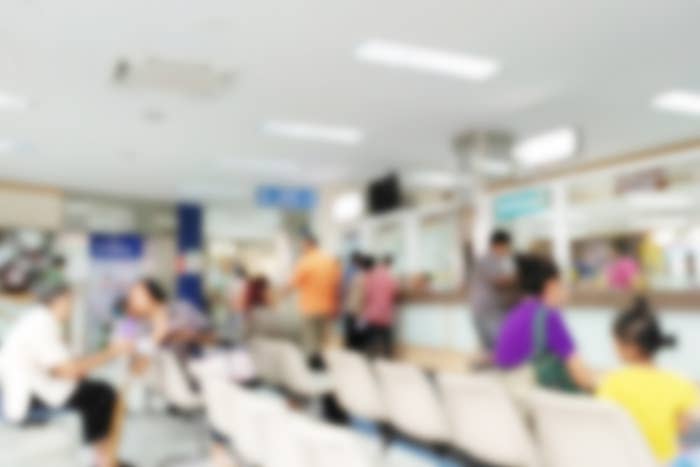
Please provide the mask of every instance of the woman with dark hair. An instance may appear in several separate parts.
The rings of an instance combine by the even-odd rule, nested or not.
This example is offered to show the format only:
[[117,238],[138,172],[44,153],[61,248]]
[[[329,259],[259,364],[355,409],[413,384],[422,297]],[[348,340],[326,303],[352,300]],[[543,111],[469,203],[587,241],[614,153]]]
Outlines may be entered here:
[[519,259],[520,265],[520,287],[525,296],[510,312],[503,322],[497,342],[495,354],[495,363],[502,369],[511,370],[530,365],[534,370],[535,376],[539,385],[553,389],[568,391],[592,390],[594,386],[592,373],[583,362],[578,353],[572,336],[562,315],[562,308],[566,302],[566,295],[557,266],[549,260],[536,257],[523,257]]
[[619,355],[625,366],[607,376],[598,389],[598,396],[619,404],[628,412],[637,423],[659,461],[666,463],[677,457],[679,453],[679,441],[682,431],[686,428],[692,413],[700,408],[700,396],[697,389],[692,382],[681,376],[657,367],[654,361],[658,352],[664,349],[673,347],[677,340],[663,331],[657,318],[644,299],[638,298],[632,306],[619,314],[613,325],[613,333]]

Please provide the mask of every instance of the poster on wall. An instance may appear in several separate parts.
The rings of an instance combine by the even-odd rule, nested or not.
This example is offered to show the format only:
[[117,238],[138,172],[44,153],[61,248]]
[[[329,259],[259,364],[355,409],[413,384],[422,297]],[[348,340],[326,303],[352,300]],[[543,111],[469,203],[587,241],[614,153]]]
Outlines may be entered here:
[[53,233],[32,229],[0,229],[0,294],[10,296],[22,296],[30,293],[33,286],[39,278],[54,266],[59,267],[55,250]]
[[109,333],[109,328],[114,320],[116,303],[123,295],[131,284],[140,278],[144,271],[144,245],[143,238],[137,234],[91,234],[90,239],[89,252],[90,256],[89,275],[87,286],[87,307],[89,314],[89,323],[90,329],[100,329],[102,332],[93,332],[88,337],[89,343],[93,348],[103,346]]

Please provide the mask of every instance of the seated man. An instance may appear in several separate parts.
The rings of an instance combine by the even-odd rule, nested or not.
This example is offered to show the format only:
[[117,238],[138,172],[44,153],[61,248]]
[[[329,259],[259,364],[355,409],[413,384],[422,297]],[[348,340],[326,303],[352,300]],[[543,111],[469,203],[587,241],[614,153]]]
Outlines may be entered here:
[[36,294],[39,304],[29,311],[9,330],[2,348],[4,408],[5,416],[12,422],[23,423],[34,408],[46,408],[50,410],[71,409],[79,412],[82,422],[84,441],[94,446],[95,460],[92,464],[102,467],[114,467],[115,463],[110,449],[109,434],[115,412],[116,398],[114,390],[108,385],[86,379],[87,374],[119,356],[129,353],[131,349],[129,344],[117,343],[102,352],[82,358],[72,358],[62,336],[61,327],[69,320],[73,306],[73,295],[68,285],[60,280],[48,280],[37,287]]

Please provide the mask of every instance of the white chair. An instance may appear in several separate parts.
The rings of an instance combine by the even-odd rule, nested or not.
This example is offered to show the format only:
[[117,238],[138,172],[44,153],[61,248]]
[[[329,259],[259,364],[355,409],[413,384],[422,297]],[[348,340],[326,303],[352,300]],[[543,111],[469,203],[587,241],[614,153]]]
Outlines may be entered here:
[[279,352],[279,356],[281,361],[282,386],[294,395],[308,400],[312,400],[330,392],[331,388],[330,379],[324,374],[315,373],[310,370],[303,353],[296,345],[286,341],[277,341],[275,344]]
[[265,435],[269,433],[262,423],[267,417],[274,417],[276,413],[285,410],[283,402],[269,394],[263,394],[242,388],[236,384],[228,384],[223,388],[223,401],[226,417],[224,433],[229,439],[237,455],[247,464],[264,465],[269,454],[268,440]]
[[310,419],[297,419],[294,425],[295,438],[307,454],[308,467],[376,467],[381,465],[382,448],[379,440],[373,440],[351,430],[340,428]]
[[472,455],[482,461],[501,466],[522,467],[535,467],[541,465],[538,460],[536,447],[523,418],[508,393],[502,381],[495,375],[472,375],[452,373],[441,373],[436,377],[452,432],[452,444],[466,454]]
[[566,395],[539,390],[531,394],[530,403],[546,467],[659,467],[653,456],[649,447],[631,418],[620,408],[612,404],[589,397]]
[[282,374],[280,352],[277,344],[274,340],[265,338],[256,338],[251,340],[250,345],[251,355],[255,366],[255,370],[259,378],[266,383],[275,386],[280,386],[282,382]]
[[350,414],[356,417],[376,422],[386,422],[388,418],[380,387],[378,382],[367,359],[359,353],[342,350],[332,350],[326,353],[326,359],[334,392],[341,406]]
[[224,434],[228,428],[232,408],[227,402],[227,388],[231,383],[227,379],[227,370],[226,363],[218,355],[217,357],[204,359],[191,364],[191,368],[201,387],[202,397],[208,421],[211,427],[220,434]]
[[176,408],[185,412],[195,411],[202,407],[202,401],[200,396],[196,391],[192,389],[185,373],[185,369],[177,360],[177,358],[172,351],[164,350],[158,353],[155,364],[157,365],[157,374],[160,380],[160,385],[163,395],[167,402]]
[[377,361],[375,365],[384,397],[388,410],[389,420],[393,427],[415,440],[431,444],[447,444],[450,440],[450,430],[442,407],[435,390],[421,369],[407,364],[385,361]]

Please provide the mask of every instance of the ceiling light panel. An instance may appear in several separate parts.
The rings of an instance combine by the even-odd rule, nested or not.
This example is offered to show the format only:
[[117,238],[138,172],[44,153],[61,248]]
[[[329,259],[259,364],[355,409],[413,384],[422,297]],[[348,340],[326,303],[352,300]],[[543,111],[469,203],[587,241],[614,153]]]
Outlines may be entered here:
[[343,126],[336,126],[304,122],[280,121],[269,121],[263,125],[263,132],[276,136],[293,139],[314,141],[347,145],[355,145],[361,143],[364,139],[364,133],[360,130],[356,128]]
[[534,136],[523,140],[517,143],[513,149],[513,156],[520,165],[528,167],[538,166],[558,162],[567,159],[573,156],[577,153],[579,146],[579,140],[577,132],[572,128],[564,127]]
[[691,115],[700,116],[700,93],[698,93],[682,90],[674,90],[665,92],[655,97],[652,102],[653,107],[659,110],[685,114]]
[[495,76],[500,70],[501,66],[497,61],[483,57],[424,47],[383,40],[370,40],[360,45],[355,52],[355,56],[359,60],[382,65],[451,76],[463,79],[478,81],[485,81]]

